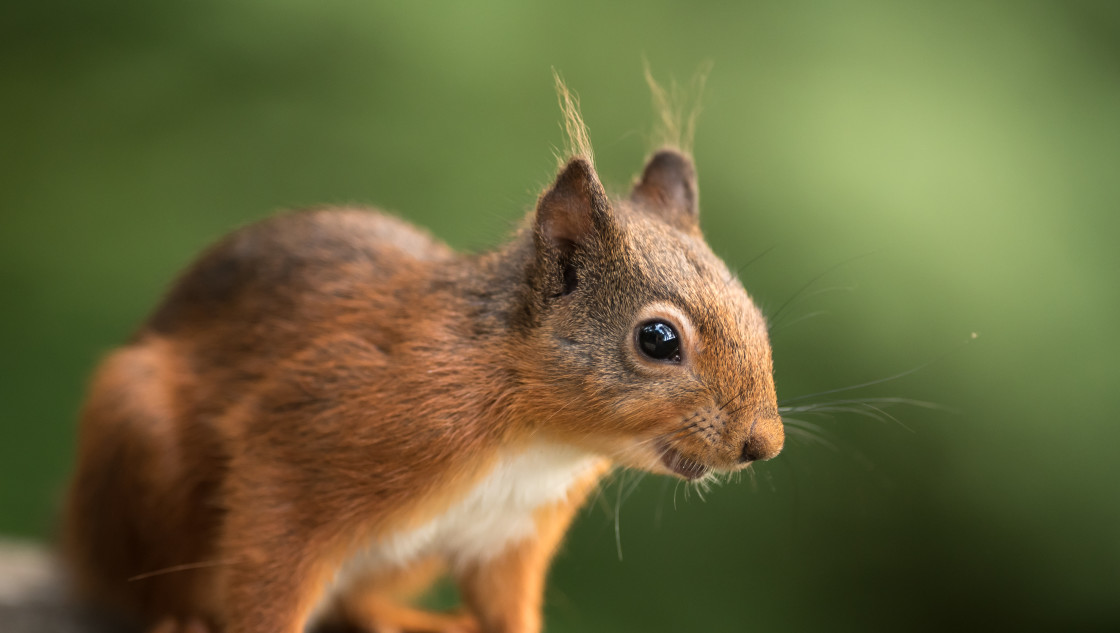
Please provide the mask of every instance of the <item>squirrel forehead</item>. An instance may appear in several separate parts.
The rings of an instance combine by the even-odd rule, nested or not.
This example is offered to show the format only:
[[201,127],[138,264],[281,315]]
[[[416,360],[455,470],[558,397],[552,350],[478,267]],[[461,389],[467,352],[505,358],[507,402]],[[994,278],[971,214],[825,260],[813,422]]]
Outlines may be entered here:
[[686,313],[700,332],[726,341],[739,339],[746,335],[753,339],[766,331],[765,321],[739,281],[729,270],[723,261],[713,253],[699,232],[684,232],[655,218],[648,217],[639,210],[627,210],[620,219],[626,224],[624,232],[627,255],[626,260],[653,299],[668,300]]

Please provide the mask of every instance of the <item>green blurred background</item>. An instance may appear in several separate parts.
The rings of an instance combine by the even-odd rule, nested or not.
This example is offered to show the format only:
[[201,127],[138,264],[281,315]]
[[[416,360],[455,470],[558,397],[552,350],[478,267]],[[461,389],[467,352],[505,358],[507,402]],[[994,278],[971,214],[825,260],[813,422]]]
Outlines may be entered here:
[[283,209],[321,203],[372,203],[397,211],[463,248],[478,249],[499,241],[553,174],[553,148],[563,145],[549,67],[556,67],[581,96],[604,182],[624,191],[649,148],[653,117],[641,71],[643,54],[658,77],[687,79],[704,61],[714,61],[694,147],[703,196],[703,223],[713,248],[735,268],[772,249],[741,273],[747,288],[770,314],[819,276],[780,316],[773,337],[779,397],[788,398],[882,378],[936,361],[903,378],[839,396],[915,398],[952,409],[893,408],[905,426],[849,415],[818,419],[825,443],[792,436],[782,457],[700,499],[667,479],[647,478],[618,506],[633,477],[611,485],[580,519],[554,569],[547,609],[549,631],[923,630],[993,627],[1120,630],[1120,432],[1115,401],[1120,258],[1120,5],[1112,2],[558,2],[383,3],[266,1],[5,3],[0,24],[0,534],[48,540],[73,451],[74,422],[86,377],[100,356],[127,336],[193,254],[232,227]]

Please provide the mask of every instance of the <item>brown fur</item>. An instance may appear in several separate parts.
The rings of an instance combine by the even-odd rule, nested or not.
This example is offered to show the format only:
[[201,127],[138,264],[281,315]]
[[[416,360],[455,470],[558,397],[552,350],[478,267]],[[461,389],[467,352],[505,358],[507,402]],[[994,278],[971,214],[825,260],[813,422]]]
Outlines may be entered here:
[[[778,454],[785,436],[777,412],[765,322],[735,278],[705,244],[698,226],[696,177],[689,157],[669,149],[653,156],[629,198],[609,200],[594,172],[588,144],[563,169],[523,229],[498,251],[464,256],[400,220],[366,209],[326,209],[279,216],[235,232],[207,251],[181,278],[129,344],[110,355],[96,373],[82,417],[79,454],[65,519],[65,547],[84,595],[130,614],[146,626],[208,627],[231,633],[300,631],[340,562],[359,545],[436,517],[487,473],[502,451],[537,438],[574,445],[603,458],[594,472],[572,488],[564,501],[537,509],[536,536],[456,572],[469,612],[455,617],[423,614],[399,602],[441,570],[440,561],[426,560],[392,574],[365,578],[343,596],[332,617],[386,630],[538,631],[545,571],[572,517],[609,462],[662,472],[684,463],[727,472]],[[678,322],[684,342],[680,366],[646,359],[634,348],[634,328],[653,316]],[[560,91],[568,121],[580,121],[569,92]]]

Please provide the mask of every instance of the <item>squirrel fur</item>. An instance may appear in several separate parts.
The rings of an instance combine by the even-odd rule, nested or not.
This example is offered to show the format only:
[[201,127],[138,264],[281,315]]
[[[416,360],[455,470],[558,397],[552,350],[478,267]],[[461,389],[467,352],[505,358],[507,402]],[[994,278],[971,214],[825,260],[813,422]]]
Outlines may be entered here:
[[[547,567],[576,511],[603,474],[614,465],[696,479],[774,457],[783,445],[766,323],[740,283],[705,243],[699,227],[695,170],[687,152],[667,148],[654,154],[628,196],[608,198],[586,151],[570,158],[509,242],[489,253],[462,254],[400,219],[370,209],[330,208],[281,215],[237,230],[205,252],[181,277],[132,339],[101,362],[81,416],[78,459],[64,514],[63,544],[81,596],[161,633],[297,633],[314,622],[373,631],[537,633]],[[408,598],[448,572],[459,586],[465,607],[457,613],[430,613],[408,606]],[[650,323],[668,324],[677,336],[679,355],[667,360],[643,354],[638,334]]]

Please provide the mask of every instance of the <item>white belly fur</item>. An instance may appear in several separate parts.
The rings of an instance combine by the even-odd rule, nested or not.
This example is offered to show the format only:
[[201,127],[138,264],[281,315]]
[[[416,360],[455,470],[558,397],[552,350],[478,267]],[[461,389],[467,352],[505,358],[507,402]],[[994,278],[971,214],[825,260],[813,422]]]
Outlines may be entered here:
[[572,486],[594,466],[598,459],[570,446],[540,442],[518,451],[502,454],[493,470],[465,495],[436,517],[416,528],[391,534],[374,542],[351,556],[338,571],[331,590],[343,589],[363,574],[404,566],[420,558],[434,555],[442,557],[453,567],[484,561],[497,555],[509,546],[530,536],[535,530],[533,513],[538,507],[561,500]]

